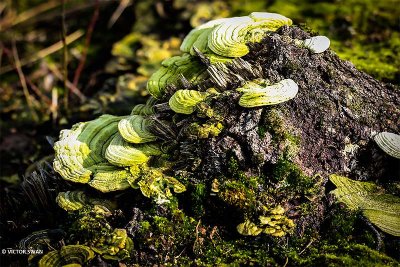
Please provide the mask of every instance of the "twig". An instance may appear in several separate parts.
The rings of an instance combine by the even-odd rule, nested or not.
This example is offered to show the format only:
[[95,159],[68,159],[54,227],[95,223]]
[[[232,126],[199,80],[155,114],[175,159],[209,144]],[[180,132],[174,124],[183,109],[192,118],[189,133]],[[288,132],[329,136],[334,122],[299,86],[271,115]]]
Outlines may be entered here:
[[67,47],[66,40],[66,34],[65,13],[65,0],[61,0],[62,6],[61,17],[61,21],[62,35],[61,39],[63,47],[62,52],[63,52],[62,57],[62,63],[63,69],[62,73],[63,75],[62,82],[63,80],[64,96],[64,107],[66,112],[68,112],[68,105],[69,93],[70,93],[68,88],[66,85],[66,83],[68,75],[68,71],[67,67],[68,61]]
[[44,95],[36,85],[29,80],[29,78],[26,78],[27,83],[28,83],[31,88],[36,94],[38,96],[42,99],[41,100],[45,102],[49,105],[51,104],[51,100],[45,95]]
[[121,15],[124,10],[130,5],[132,4],[131,0],[121,0],[119,5],[112,15],[109,21],[108,22],[107,27],[110,28],[111,28]]
[[283,267],[286,267],[288,263],[288,259],[289,260],[287,256],[284,264]]
[[81,73],[85,64],[86,59],[87,55],[88,49],[89,48],[92,35],[97,19],[99,15],[99,0],[95,0],[95,9],[88,27],[86,36],[84,49],[83,49],[79,64],[75,72],[73,82],[73,86],[77,87]]
[[[20,60],[20,65],[21,67],[34,62],[58,51],[63,48],[63,45],[61,41],[58,42],[38,52],[33,56],[32,57]],[[78,30],[73,33],[67,36],[66,39],[66,43],[67,45],[75,41],[80,38],[83,34],[82,30]],[[10,71],[14,70],[16,68],[12,65],[8,65],[3,68],[0,69],[0,74],[3,74]]]
[[[67,79],[66,81],[66,85],[71,91],[73,93],[79,97],[81,102],[83,102],[86,100],[86,96],[82,94],[82,92],[76,87]],[[50,64],[49,63],[48,67],[51,72],[60,80],[64,79],[63,78],[63,76],[61,73],[54,65]]]
[[314,239],[311,239],[310,241],[302,251],[301,252],[300,251],[298,255],[300,255],[305,252],[308,247],[314,242]]
[[19,14],[16,19],[12,22],[12,26],[14,26],[32,18],[46,11],[56,7],[60,4],[58,1],[51,1],[44,3],[30,9],[26,11]]
[[15,26],[32,18],[36,17],[40,14],[53,8],[58,6],[60,2],[56,1],[48,1],[48,2],[38,5],[30,9],[19,14],[15,17],[15,15],[7,16],[2,20],[0,22],[0,31],[3,31]]
[[58,91],[56,87],[53,87],[52,90],[52,100],[50,108],[52,115],[52,119],[53,123],[55,122],[58,116]]
[[38,117],[33,107],[30,99],[31,97],[28,90],[25,77],[23,73],[21,68],[21,64],[19,59],[17,50],[15,42],[15,40],[13,40],[12,43],[12,47],[13,55],[15,63],[15,67],[18,73],[18,74],[22,88],[23,88],[23,92],[25,96],[27,103],[29,109],[32,117],[34,121],[38,122]]

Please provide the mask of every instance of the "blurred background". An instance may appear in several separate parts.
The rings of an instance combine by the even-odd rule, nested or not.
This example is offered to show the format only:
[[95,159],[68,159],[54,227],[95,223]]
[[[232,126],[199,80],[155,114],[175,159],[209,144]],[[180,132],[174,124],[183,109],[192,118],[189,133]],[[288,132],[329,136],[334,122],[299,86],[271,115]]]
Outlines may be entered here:
[[167,1],[145,0],[93,0],[89,1],[75,0],[42,1],[38,0],[2,0],[0,4],[0,180],[2,199],[7,197],[7,192],[19,185],[26,175],[42,162],[52,162],[52,142],[56,140],[60,129],[67,128],[79,121],[89,120],[103,113],[128,114],[133,105],[144,101],[147,95],[145,88],[146,80],[159,66],[163,59],[179,54],[179,46],[184,36],[194,27],[215,18],[247,15],[255,10],[279,13],[292,19],[294,23],[331,39],[331,47],[341,58],[352,62],[360,69],[382,81],[398,84],[400,79],[400,5],[398,0],[325,0],[297,0],[195,1],[173,0]]

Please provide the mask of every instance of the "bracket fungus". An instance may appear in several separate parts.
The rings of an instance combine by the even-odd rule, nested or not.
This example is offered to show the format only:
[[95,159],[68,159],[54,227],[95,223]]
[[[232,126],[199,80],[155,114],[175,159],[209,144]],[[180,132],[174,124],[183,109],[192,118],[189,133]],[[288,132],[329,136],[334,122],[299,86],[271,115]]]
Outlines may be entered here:
[[110,201],[96,198],[88,197],[84,191],[68,191],[64,192],[61,192],[57,195],[56,200],[57,204],[63,209],[67,211],[74,211],[79,210],[87,206],[97,206],[101,209],[107,212],[111,211],[115,209],[115,204]]
[[205,54],[215,54],[222,57],[229,58],[241,57],[245,55],[249,52],[248,43],[260,42],[267,32],[271,31],[275,31],[282,26],[292,24],[291,20],[279,14],[274,13],[254,12],[248,16],[228,18],[219,19],[211,21],[199,26],[191,31],[184,39],[180,48],[182,52],[194,54],[193,46],[195,47],[201,52]]
[[149,126],[151,125],[152,121],[139,115],[132,115],[127,118],[122,119],[118,124],[118,128],[119,132],[123,138],[127,141],[131,143],[144,143],[154,141],[158,138],[149,131]]
[[45,230],[35,231],[28,236],[24,238],[18,243],[18,247],[21,249],[43,249],[43,247],[46,247],[51,244],[55,241],[59,241],[60,240],[64,237],[66,233],[63,230],[59,229],[47,229]]
[[155,114],[154,106],[157,101],[155,98],[151,97],[149,97],[145,104],[141,104],[135,105],[131,112],[131,115],[136,115],[147,116]]
[[160,69],[153,74],[149,79],[147,83],[147,89],[150,94],[155,98],[159,99],[164,95],[166,86],[169,85],[176,84],[180,78],[184,77],[189,82],[194,82],[202,80],[207,74],[204,67],[197,58],[192,56],[188,54],[184,54],[183,56],[177,56],[164,60]]
[[197,90],[179,90],[174,93],[174,94],[169,100],[169,105],[171,109],[177,113],[186,114],[190,114],[194,112],[195,108],[196,105],[205,99],[208,95],[208,93],[196,91]]
[[291,232],[295,225],[292,219],[287,218],[284,214],[286,210],[280,205],[279,205],[270,210],[266,209],[267,214],[259,216],[259,223],[258,225],[248,220],[238,225],[237,228],[238,233],[242,235],[247,235],[256,236],[262,233],[275,237],[284,237],[287,233]]
[[328,37],[324,36],[315,36],[310,38],[309,38],[300,42],[302,46],[306,47],[307,48],[313,53],[321,53],[327,50],[330,46],[330,41]]
[[95,256],[94,252],[88,247],[83,245],[68,245],[62,247],[59,251],[55,250],[48,253],[42,257],[38,263],[39,267],[60,267],[72,264],[79,264],[79,266],[84,265],[92,260]]
[[88,183],[93,172],[90,168],[94,165],[105,162],[104,155],[106,148],[111,141],[110,139],[116,134],[118,130],[117,126],[120,119],[119,117],[108,115],[104,115],[95,120],[83,123],[79,123],[73,126],[71,130],[61,130],[59,141],[56,142],[54,146],[55,154],[55,159],[53,163],[54,168],[64,179],[80,183]]
[[395,158],[400,159],[400,135],[388,132],[381,132],[374,137],[374,139],[377,145],[386,153],[391,156]]
[[239,101],[239,105],[247,108],[263,106],[269,105],[273,105],[288,101],[296,96],[298,91],[298,86],[293,80],[289,79],[285,79],[273,85],[266,86],[265,80],[256,80],[248,82],[242,87],[235,90],[243,93]]
[[331,175],[329,180],[334,183],[337,188],[332,193],[337,197],[338,201],[345,203],[348,208],[352,210],[361,209],[365,217],[369,219],[374,224],[379,227],[382,231],[395,236],[400,236],[400,198],[393,195],[383,193],[373,182],[365,182],[355,181],[343,176],[335,175]]

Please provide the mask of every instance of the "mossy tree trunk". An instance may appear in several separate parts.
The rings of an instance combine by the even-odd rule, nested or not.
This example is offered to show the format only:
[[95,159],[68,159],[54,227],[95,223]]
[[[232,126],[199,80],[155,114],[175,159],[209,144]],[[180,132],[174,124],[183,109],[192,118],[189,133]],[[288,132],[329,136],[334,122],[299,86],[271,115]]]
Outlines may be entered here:
[[[210,78],[196,89],[213,86],[223,93],[212,105],[216,114],[223,117],[224,131],[215,138],[201,139],[184,137],[176,154],[181,158],[184,168],[175,172],[182,175],[189,172],[191,177],[199,177],[195,182],[210,183],[216,178],[230,179],[234,172],[231,168],[239,168],[247,177],[261,176],[264,184],[257,194],[261,195],[272,188],[265,201],[272,203],[284,203],[293,214],[297,214],[296,207],[310,199],[313,204],[312,212],[298,221],[300,234],[310,224],[317,228],[323,219],[326,206],[325,185],[330,174],[341,174],[357,180],[370,180],[382,182],[393,181],[400,175],[395,160],[386,155],[373,142],[372,136],[380,131],[398,132],[400,123],[400,101],[399,88],[376,80],[372,77],[356,69],[352,63],[340,59],[333,51],[317,54],[295,44],[295,39],[310,38],[309,34],[297,27],[283,27],[277,32],[271,34],[258,44],[252,44],[249,54],[226,69],[209,65]],[[257,78],[267,79],[273,84],[289,77],[299,85],[299,92],[295,98],[279,105],[249,109],[243,108],[238,105],[239,94],[229,90],[237,88],[245,81]],[[187,126],[193,121],[189,119],[180,123]],[[231,160],[233,156],[238,166],[232,167]],[[232,222],[239,222],[243,218],[236,216]],[[311,194],[311,184],[315,187]],[[243,214],[248,212],[236,210]]]

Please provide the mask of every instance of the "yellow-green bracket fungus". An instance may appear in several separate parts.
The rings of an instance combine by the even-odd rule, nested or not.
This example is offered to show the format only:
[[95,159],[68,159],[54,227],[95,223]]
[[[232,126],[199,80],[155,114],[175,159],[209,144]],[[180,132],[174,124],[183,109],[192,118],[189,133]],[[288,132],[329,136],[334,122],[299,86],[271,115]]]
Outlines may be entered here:
[[238,225],[237,228],[238,233],[242,235],[252,236],[256,236],[262,233],[275,237],[282,237],[290,233],[295,226],[295,224],[292,219],[287,218],[284,214],[286,209],[279,205],[270,210],[266,209],[267,213],[266,215],[259,216],[259,224],[256,224],[248,220]]
[[237,89],[236,90],[244,94],[239,98],[239,105],[248,108],[257,107],[270,105],[274,105],[285,102],[293,98],[297,95],[298,91],[298,86],[294,81],[290,79],[286,79],[279,82],[273,85],[268,86],[265,81],[260,79],[248,82],[244,86]]
[[39,267],[60,267],[72,264],[84,265],[91,261],[95,257],[95,253],[89,247],[82,245],[68,245],[62,247],[59,251],[55,250],[48,253],[41,258],[38,264]]
[[205,99],[208,95],[209,94],[205,92],[201,92],[194,90],[177,90],[169,100],[169,105],[172,110],[177,113],[186,114],[190,114],[194,112],[196,105]]
[[365,182],[355,181],[343,176],[335,175],[331,175],[330,179],[337,188],[332,192],[340,202],[343,202],[351,210],[356,210],[360,209],[363,213],[364,216],[386,233],[396,236],[400,236],[400,198],[390,194],[386,194],[375,184],[371,182]]
[[154,141],[158,138],[148,130],[153,121],[143,117],[139,115],[132,115],[127,118],[123,119],[119,122],[118,127],[119,132],[123,138],[127,141],[131,143],[144,143]]

